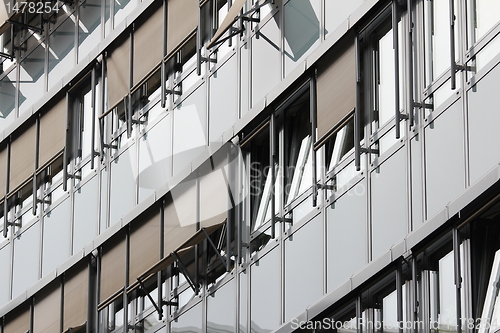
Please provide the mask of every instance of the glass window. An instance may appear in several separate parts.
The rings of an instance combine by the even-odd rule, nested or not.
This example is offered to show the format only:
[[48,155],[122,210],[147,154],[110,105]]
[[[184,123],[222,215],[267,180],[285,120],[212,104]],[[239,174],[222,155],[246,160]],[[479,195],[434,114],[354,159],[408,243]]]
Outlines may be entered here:
[[[426,85],[428,85],[450,67],[450,28],[449,1],[433,0],[423,1],[424,7],[425,40],[426,58]],[[456,50],[458,50],[458,29],[455,29]],[[456,0],[454,1],[455,12],[458,8]],[[454,52],[458,55],[460,53]]]
[[134,207],[136,202],[136,178],[137,174],[136,157],[136,146],[134,144],[111,163],[111,178],[110,201],[110,223],[111,225],[117,222],[124,215]]
[[496,14],[500,12],[500,2],[493,0],[467,0],[468,9],[470,14],[470,20],[469,24],[473,31],[473,38],[471,46],[482,37],[490,30],[499,22],[499,18]]
[[240,91],[240,101],[241,117],[249,110],[250,106],[249,96],[250,96],[249,86],[250,74],[249,65],[250,59],[250,52],[248,47],[249,43],[245,43],[240,49],[241,60],[240,63],[241,78]]
[[257,333],[269,333],[279,327],[281,322],[280,319],[281,307],[280,294],[281,296],[280,261],[281,253],[279,249],[275,249],[256,262],[251,267],[251,277],[250,281],[251,285],[251,331]]
[[437,320],[437,327],[440,331],[444,329],[447,330],[456,331],[457,314],[456,311],[456,289],[454,281],[454,256],[452,251],[439,260],[437,274],[431,273],[431,295],[437,293],[439,302],[436,304],[431,304],[431,324],[432,326],[432,321]]
[[363,0],[353,0],[349,1],[339,0],[324,0],[325,14],[325,35],[327,36],[337,29],[363,2]]
[[249,174],[249,185],[251,213],[251,231],[254,231],[261,227],[271,216],[271,207],[270,209],[271,198],[272,178],[270,172],[270,155],[269,128],[267,127],[252,139],[249,161],[250,165],[246,166],[246,169]]
[[0,283],[3,287],[0,290],[0,308],[10,299],[9,291],[10,287],[9,283],[11,262],[11,257],[10,244],[8,244],[0,249],[0,265],[3,269],[0,272]]
[[235,303],[236,300],[235,279],[232,279],[231,281],[225,284],[225,285],[209,295],[207,299],[207,333],[231,332],[235,331],[236,308]]
[[128,15],[132,13],[133,9],[140,3],[138,0],[112,0],[110,1],[114,1],[114,27],[117,27]]
[[471,183],[474,183],[489,170],[498,165],[498,161],[500,161],[500,151],[496,148],[496,144],[500,139],[500,133],[496,125],[500,123],[500,114],[497,108],[493,107],[499,103],[500,99],[495,89],[495,87],[500,77],[500,65],[496,67],[467,92],[468,96],[469,147],[469,153],[470,173]]
[[92,241],[97,234],[98,204],[98,177],[96,176],[75,191],[74,200],[74,220],[73,243],[73,253],[77,252]]
[[426,173],[427,205],[427,218],[431,217],[443,208],[465,188],[465,163],[463,143],[464,137],[462,119],[461,103],[458,102],[454,104],[425,128],[426,141],[425,142]]
[[[377,27],[375,31],[372,33],[371,62],[373,64],[371,81],[373,85],[373,94],[372,107],[374,111],[374,121],[372,128],[372,132],[380,128],[395,116],[395,66],[392,22],[387,20]],[[399,53],[399,79],[402,83],[403,66],[402,68],[402,52]],[[400,48],[403,49],[402,32],[398,35]],[[402,23],[398,22],[399,27],[398,31],[402,31]]]
[[[322,216],[319,215],[304,226],[287,238],[285,242],[285,322],[291,319],[302,312],[309,305],[320,299],[323,294],[323,229]],[[307,269],[303,266],[306,265]]]
[[14,69],[0,80],[0,97],[2,101],[2,107],[0,111],[0,130],[4,131],[3,130],[14,121],[15,117],[15,104],[16,82],[16,70]]
[[278,26],[279,16],[279,12],[263,26],[251,39],[252,43],[252,106],[258,102],[281,81],[280,41],[280,27]]
[[101,0],[86,0],[79,6],[78,39],[78,61],[80,61],[98,44],[101,39]]
[[42,262],[42,277],[54,270],[70,256],[71,252],[70,246],[71,236],[70,212],[71,206],[71,201],[68,198],[44,216],[43,225],[43,239]]
[[227,130],[236,122],[238,116],[237,101],[237,56],[232,56],[224,65],[218,68],[210,78],[210,98],[209,121],[209,142],[222,142],[221,135]]
[[[405,150],[401,149],[379,166],[371,173],[372,223],[372,259],[376,258],[387,251],[395,244],[406,236],[408,228],[406,204],[407,200],[406,179],[406,157]],[[386,231],[391,229],[391,233]]]
[[319,43],[320,31],[320,19],[321,7],[320,0],[291,0],[284,5],[284,22],[285,71],[287,75],[301,62],[309,55],[311,50]]
[[176,174],[187,166],[206,149],[207,143],[207,131],[206,126],[207,122],[206,105],[206,96],[205,85],[203,85],[194,92],[177,106],[173,113],[174,130],[173,137],[173,174]]
[[187,311],[172,322],[171,323],[171,328],[170,333],[184,333],[188,332],[193,333],[202,333],[202,305],[203,304],[199,303],[191,309]]
[[49,89],[63,77],[74,65],[74,53],[75,31],[75,24],[73,20],[75,20],[75,16],[70,13],[71,17],[67,19],[52,32],[49,39],[49,50],[48,54],[49,62]]
[[22,113],[28,109],[37,100],[44,94],[45,90],[44,72],[45,54],[45,43],[39,46],[23,60],[21,61],[20,68],[19,104],[19,113]]
[[172,133],[172,116],[170,112],[169,114],[151,128],[144,136],[139,139],[139,202],[143,200],[161,186],[167,182],[171,175],[172,165],[172,155],[171,151]]
[[325,146],[326,162],[326,167],[328,171],[332,171],[335,166],[337,166],[340,161],[350,153],[354,151],[354,118],[351,118],[346,125],[341,128],[327,141]]
[[297,196],[312,186],[312,146],[309,104],[309,92],[306,92],[295,101],[285,112],[285,165],[284,169],[285,184],[284,193],[286,205],[290,204]]
[[[359,270],[367,263],[367,237],[366,188],[365,183],[359,183],[333,203],[327,210],[327,255],[328,259],[327,272],[327,290],[332,291],[342,283],[346,282],[351,276]],[[349,252],[349,257],[344,254]]]
[[99,332],[102,333],[119,332],[123,326],[124,320],[123,297],[118,297],[118,299],[105,308],[99,312]]
[[13,277],[12,296],[13,299],[20,295],[24,291],[38,280],[39,276],[40,246],[40,223],[36,223],[14,239]]

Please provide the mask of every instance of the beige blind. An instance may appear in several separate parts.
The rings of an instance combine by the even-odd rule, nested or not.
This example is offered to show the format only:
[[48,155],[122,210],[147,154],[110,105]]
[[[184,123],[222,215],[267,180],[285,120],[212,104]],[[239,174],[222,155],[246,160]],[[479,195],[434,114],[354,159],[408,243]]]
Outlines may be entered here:
[[130,239],[130,266],[129,271],[131,284],[143,273],[157,262],[160,258],[160,212],[158,208],[153,212],[147,212],[144,216],[140,217],[145,219],[145,222],[144,222],[132,227]]
[[47,333],[58,332],[60,329],[60,321],[61,299],[61,291],[59,286],[58,286],[45,292],[40,293],[35,296],[34,319],[33,333]]
[[163,55],[163,7],[160,7],[141,25],[137,29],[134,34],[133,70],[133,84],[134,86],[148,74],[157,65],[161,62]]
[[8,150],[5,146],[0,152],[0,198],[4,196],[6,193],[6,188],[7,168],[7,162]]
[[227,166],[226,159],[216,160],[216,158],[211,158],[214,164],[214,168],[200,177],[200,223],[202,228],[223,222],[227,217],[227,213],[229,206],[229,196],[226,171],[225,166]]
[[10,171],[10,182],[9,190],[13,190],[34,173],[35,167],[35,153],[36,131],[36,125],[33,124],[21,134],[22,135],[13,140],[11,148]]
[[100,285],[100,302],[104,301],[125,286],[126,253],[126,241],[124,237],[119,240],[114,242],[103,249],[103,254],[101,260]]
[[130,86],[130,40],[127,38],[109,54],[106,64],[107,68],[108,101],[108,107],[110,108],[114,106],[128,94]]
[[64,332],[71,328],[78,327],[87,321],[88,288],[88,277],[89,273],[86,265],[81,265],[80,269],[72,274],[67,274],[64,286],[64,301],[63,324],[63,330]]
[[2,333],[25,333],[29,331],[30,327],[30,309],[29,305],[24,305],[19,308],[13,311],[5,316],[5,325]]
[[[169,194],[166,200],[164,210],[165,210],[164,219],[164,253],[166,257],[172,252],[177,249],[189,239],[193,235],[196,233],[196,224],[194,223],[183,225],[181,225],[179,220],[176,206]],[[194,206],[196,203],[194,201]]]
[[167,13],[168,11],[167,20],[167,54],[169,53],[189,35],[197,26],[199,6],[198,0],[169,0],[167,6],[168,4]]
[[65,147],[66,133],[66,99],[63,98],[47,112],[43,114],[40,120],[39,154],[39,166],[43,165]]
[[333,128],[355,107],[356,85],[355,62],[355,51],[354,44],[350,44],[345,50],[332,57],[321,61],[318,67],[317,86],[317,119],[318,141],[328,133]]

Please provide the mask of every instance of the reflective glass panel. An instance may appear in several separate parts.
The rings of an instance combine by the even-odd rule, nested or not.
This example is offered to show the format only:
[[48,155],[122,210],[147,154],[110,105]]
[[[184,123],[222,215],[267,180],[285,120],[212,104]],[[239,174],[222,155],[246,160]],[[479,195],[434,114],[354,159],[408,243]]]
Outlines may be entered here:
[[257,333],[268,333],[279,327],[280,323],[281,304],[280,297],[281,293],[280,272],[280,253],[279,249],[274,249],[251,266],[251,277],[250,281],[251,285],[251,331]]
[[450,107],[427,127],[425,129],[426,140],[425,144],[427,201],[427,218],[431,217],[443,208],[465,188],[465,162],[463,145],[464,139],[461,104],[457,102]]
[[107,228],[107,224],[108,200],[108,175],[107,170],[105,167],[101,172],[101,178],[100,182],[101,186],[100,197],[100,233],[102,233]]
[[[405,150],[401,149],[383,163],[371,173],[372,223],[372,258],[375,259],[388,250],[395,244],[401,240],[406,236],[408,226],[406,204],[407,200],[406,179],[406,157]],[[391,233],[386,231],[391,229]]]
[[239,303],[239,333],[245,333],[247,330],[247,325],[248,327],[247,321],[248,317],[247,314],[248,304],[247,306],[248,296],[247,290],[248,288],[248,282],[247,269],[240,274],[240,286],[239,290],[240,294]]
[[367,243],[366,188],[365,183],[359,183],[337,200],[327,209],[327,255],[328,259],[327,268],[327,290],[332,291],[342,283],[346,281],[365,264],[367,263]]
[[237,56],[233,56],[210,77],[210,98],[209,121],[209,142],[222,142],[221,135],[227,130],[236,122],[238,114],[237,103]]
[[235,279],[232,280],[207,297],[207,333],[234,332],[235,330],[235,321],[236,309],[235,302],[236,300]]
[[42,96],[45,91],[44,73],[45,51],[44,45],[40,45],[20,63],[20,70],[19,103],[20,105],[19,110],[21,114],[30,107],[37,100]]
[[280,28],[278,25],[279,17],[277,13],[273,18],[268,21],[252,38],[252,99],[252,106],[261,100],[271,90],[281,81],[280,50]]
[[74,228],[73,249],[73,253],[77,252],[92,241],[97,234],[98,204],[98,177],[94,176],[91,180],[75,191],[74,200]]
[[203,304],[199,303],[191,309],[186,312],[179,317],[171,323],[171,333],[202,333],[202,305]]
[[70,246],[71,234],[70,214],[71,204],[71,200],[67,199],[51,210],[48,214],[44,216],[43,225],[43,239],[42,262],[42,277],[54,270],[70,256],[71,252]]
[[133,9],[140,3],[138,0],[112,0],[110,1],[114,1],[114,27],[117,27],[128,15],[132,13]]
[[9,300],[9,282],[11,262],[11,257],[10,244],[9,244],[0,249],[0,267],[4,267],[0,272],[0,283],[3,287],[0,290],[0,308]]
[[137,173],[135,144],[133,145],[111,163],[111,177],[110,200],[110,225],[115,223],[125,214],[135,206],[136,188],[136,182],[135,182]]
[[471,27],[473,30],[473,36],[474,40],[471,42],[473,43],[477,41],[482,37],[499,22],[498,14],[500,11],[500,2],[496,0],[468,0],[468,7],[472,20],[470,23]]
[[186,167],[207,148],[207,133],[206,94],[205,84],[203,85],[194,92],[177,106],[173,113],[174,130],[173,137],[173,173],[174,175]]
[[422,172],[422,147],[421,136],[417,135],[412,139],[410,144],[411,156],[411,201],[412,203],[410,207],[412,214],[412,230],[414,230],[423,223],[422,208],[423,210],[423,195]]
[[470,172],[471,183],[475,182],[489,170],[497,166],[500,159],[500,152],[497,148],[497,143],[500,142],[500,132],[497,127],[500,122],[500,113],[496,107],[500,102],[500,97],[495,88],[500,78],[500,66],[496,66],[493,70],[484,77],[474,86],[468,92],[468,110],[469,132],[469,150]]
[[72,14],[70,18],[65,21],[59,26],[56,29],[50,36],[49,41],[49,50],[48,54],[49,62],[49,89],[74,67],[74,53],[75,31],[74,15]]
[[319,42],[319,37],[321,5],[319,0],[291,0],[285,4],[284,11],[284,22],[285,71],[287,76],[301,61],[305,59],[310,52]]
[[322,216],[320,214],[285,240],[285,322],[304,311],[307,306],[313,304],[320,299],[323,293],[323,229]]
[[170,112],[166,117],[153,126],[143,137],[139,139],[139,201],[143,200],[161,186],[167,182],[170,177],[172,166],[172,161],[171,144],[172,138],[171,121],[172,117]]
[[[425,38],[426,58],[426,85],[430,84],[435,79],[441,75],[444,71],[450,67],[450,26],[449,1],[434,0],[424,1]],[[458,54],[458,29],[455,29],[456,50],[455,54]],[[454,0],[455,12],[458,8],[456,0]]]
[[24,291],[38,280],[39,274],[40,246],[40,223],[38,222],[18,236],[14,238],[14,252],[12,296],[13,299],[20,295]]
[[0,130],[2,131],[15,120],[15,103],[16,81],[16,70],[12,70],[10,73],[0,80],[0,96],[2,103],[0,110]]
[[99,42],[101,38],[101,0],[87,0],[81,4],[79,8],[78,37],[78,60],[81,61]]

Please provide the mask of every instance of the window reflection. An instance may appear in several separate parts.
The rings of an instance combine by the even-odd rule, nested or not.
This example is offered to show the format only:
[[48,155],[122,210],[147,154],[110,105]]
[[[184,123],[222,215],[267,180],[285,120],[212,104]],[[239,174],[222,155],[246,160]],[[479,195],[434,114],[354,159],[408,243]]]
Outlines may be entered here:
[[85,0],[79,7],[78,37],[78,60],[81,61],[99,42],[101,38],[101,0]]
[[320,35],[319,32],[320,24],[319,20],[320,14],[320,0],[290,0],[284,7],[284,19],[285,63],[286,75],[290,73],[310,52],[314,46],[318,44]]
[[327,141],[325,150],[326,154],[326,166],[328,172],[332,171],[339,163],[346,156],[351,153],[354,149],[354,118],[351,118],[346,125],[341,128]]
[[49,89],[65,75],[71,69],[74,64],[75,21],[74,23],[75,17],[72,13],[71,17],[65,21],[59,26],[56,29],[50,36],[49,41],[49,50],[48,54],[49,68],[48,67],[49,75]]
[[16,81],[16,70],[12,70],[11,72],[7,74],[4,78],[0,79],[0,94],[2,102],[2,107],[0,111],[0,130],[5,129],[8,125],[14,121],[15,115],[15,103]]
[[42,96],[45,90],[44,73],[45,51],[45,43],[39,46],[21,62],[20,70],[19,101],[20,108],[19,109],[20,113],[22,113],[30,107],[37,100]]

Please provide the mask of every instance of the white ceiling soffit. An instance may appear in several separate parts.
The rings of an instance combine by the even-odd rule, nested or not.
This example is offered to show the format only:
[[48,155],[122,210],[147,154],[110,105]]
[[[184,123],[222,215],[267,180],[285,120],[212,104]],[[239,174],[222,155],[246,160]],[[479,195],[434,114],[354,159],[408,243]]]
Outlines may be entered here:
[[224,19],[213,37],[207,46],[207,48],[211,48],[215,43],[231,26],[236,20],[239,16],[241,10],[245,4],[246,0],[235,0]]

